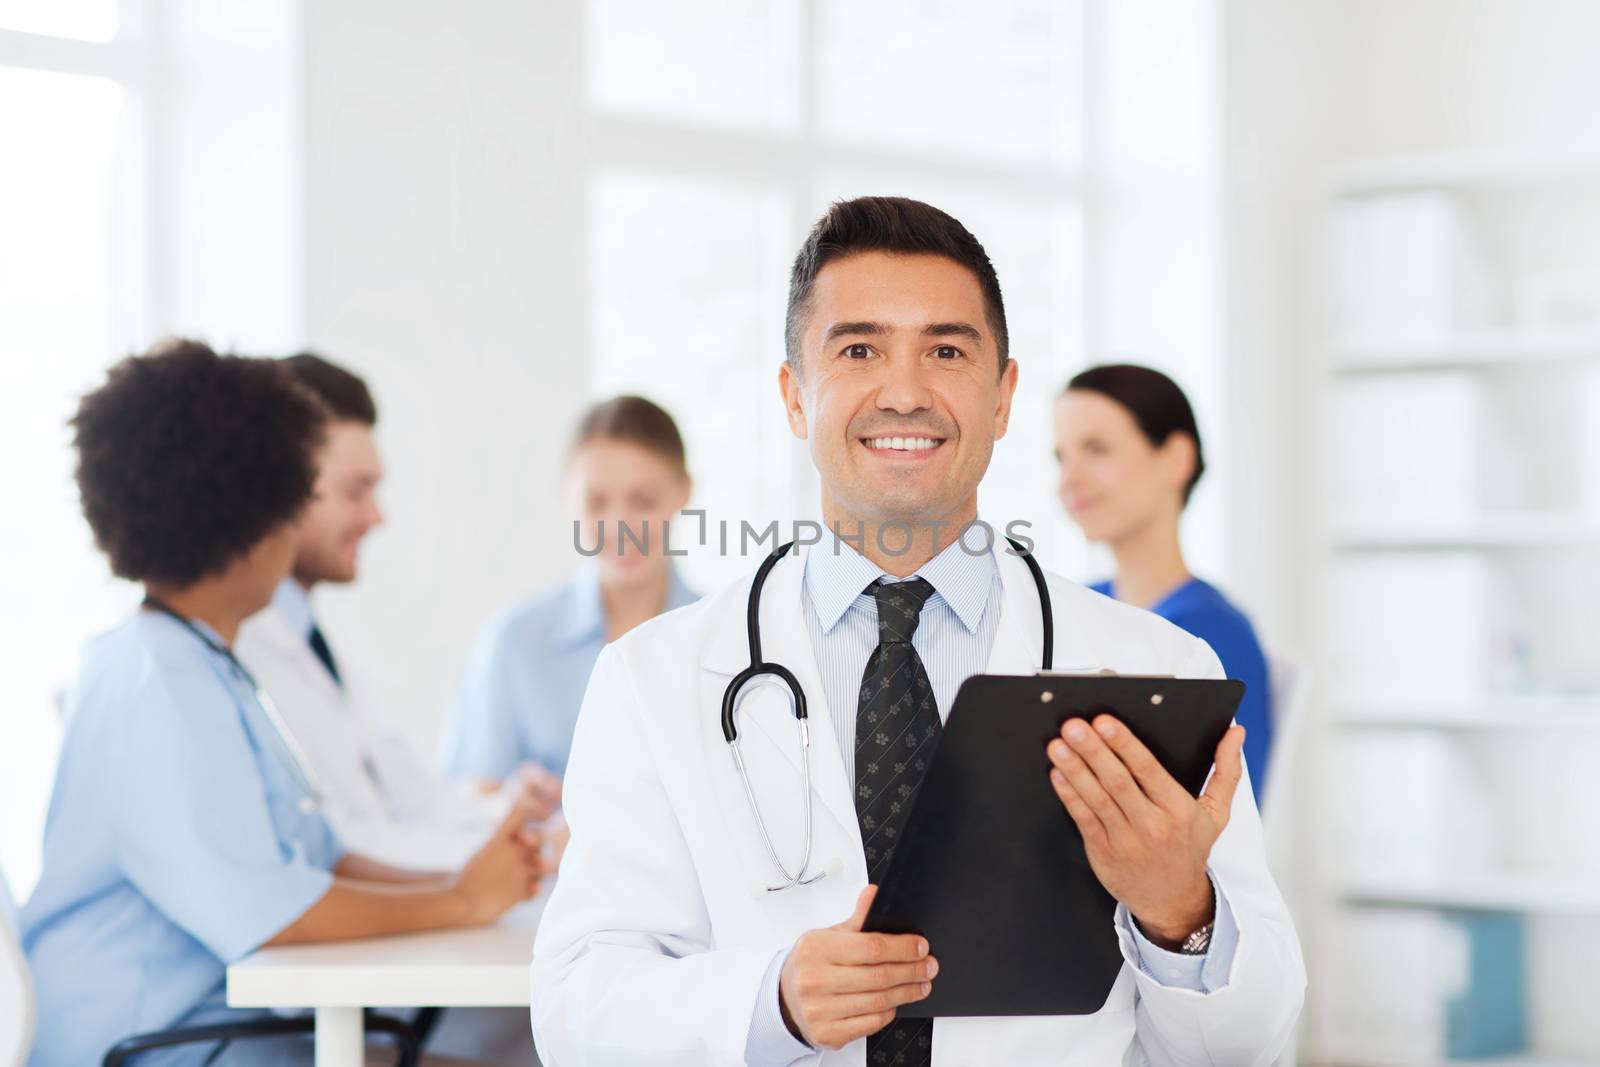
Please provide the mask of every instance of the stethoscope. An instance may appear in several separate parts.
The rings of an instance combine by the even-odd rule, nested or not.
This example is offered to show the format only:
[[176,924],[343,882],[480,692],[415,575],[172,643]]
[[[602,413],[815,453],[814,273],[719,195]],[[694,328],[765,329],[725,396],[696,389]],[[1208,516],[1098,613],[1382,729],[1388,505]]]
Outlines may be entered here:
[[281,712],[266,691],[230,649],[215,640],[191,620],[155,597],[147,596],[142,601],[143,606],[166,615],[188,630],[210,651],[227,662],[252,690],[257,704],[261,707],[289,757],[287,763],[302,792],[297,807],[301,814],[308,816],[315,813],[324,806],[326,795],[305,753],[294,736]]
[[[747,633],[751,664],[733,677],[723,695],[721,715],[722,731],[729,746],[760,835],[771,860],[784,881],[782,885],[766,886],[767,892],[778,892],[795,886],[812,884],[828,874],[826,870],[807,876],[811,858],[813,838],[813,794],[809,754],[810,744],[807,707],[804,693],[794,674],[781,664],[762,660],[759,612],[761,594],[766,579],[779,560],[795,546],[793,541],[776,548],[762,563],[756,573],[747,599]],[[744,686],[762,677],[776,677],[787,687],[797,727],[802,764],[805,816],[803,853],[797,870],[792,874],[778,854],[757,802],[740,748],[736,720],[737,706]],[[1028,566],[1039,596],[1043,636],[1042,671],[1050,671],[1053,660],[1053,617],[1047,583],[1038,562],[1016,540],[1006,538]]]

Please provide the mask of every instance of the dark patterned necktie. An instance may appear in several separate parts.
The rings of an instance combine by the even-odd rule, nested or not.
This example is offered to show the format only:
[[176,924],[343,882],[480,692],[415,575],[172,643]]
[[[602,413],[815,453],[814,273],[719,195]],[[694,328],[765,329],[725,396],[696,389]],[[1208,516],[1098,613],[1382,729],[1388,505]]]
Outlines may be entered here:
[[319,628],[313,623],[308,639],[311,649],[327,670],[329,674],[336,683],[342,685],[342,681],[330,648]]
[[[881,884],[942,730],[939,710],[925,667],[911,643],[923,606],[935,590],[925,579],[915,578],[902,582],[882,582],[870,587],[877,603],[880,643],[870,656],[864,674],[857,713],[855,750],[856,804],[870,882]],[[931,1061],[932,1019],[898,1019],[867,1039],[867,1064],[872,1067],[926,1067]]]

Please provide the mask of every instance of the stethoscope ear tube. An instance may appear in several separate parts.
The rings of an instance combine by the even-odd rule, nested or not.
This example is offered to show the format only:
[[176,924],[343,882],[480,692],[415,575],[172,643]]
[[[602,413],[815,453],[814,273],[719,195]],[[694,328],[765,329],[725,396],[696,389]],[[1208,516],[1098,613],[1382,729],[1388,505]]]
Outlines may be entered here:
[[1046,579],[1040,566],[1030,551],[1026,551],[1016,539],[1008,537],[1007,540],[1015,551],[1020,555],[1030,570],[1039,594],[1042,628],[1042,636],[1043,650],[1041,660],[1041,671],[1051,671],[1053,662],[1053,612]]
[[776,675],[788,685],[795,702],[795,715],[803,721],[807,715],[803,691],[792,673],[780,665],[762,663],[759,615],[762,588],[770,572],[780,559],[792,549],[795,542],[791,541],[777,548],[762,562],[753,580],[747,599],[747,639],[751,664],[734,677],[724,692],[720,719],[726,743],[733,744],[737,741],[736,706],[744,685],[764,675]]

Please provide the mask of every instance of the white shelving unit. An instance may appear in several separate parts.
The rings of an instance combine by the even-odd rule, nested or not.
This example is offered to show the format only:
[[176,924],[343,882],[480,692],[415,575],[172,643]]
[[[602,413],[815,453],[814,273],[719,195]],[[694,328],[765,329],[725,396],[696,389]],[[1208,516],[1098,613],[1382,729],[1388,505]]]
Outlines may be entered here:
[[1514,368],[1543,364],[1587,363],[1600,365],[1600,332],[1591,330],[1549,328],[1516,330],[1481,330],[1425,341],[1379,345],[1356,345],[1334,348],[1330,364],[1335,371],[1346,374],[1375,374],[1435,370]]
[[[1318,913],[1307,922],[1316,1041],[1301,1062],[1332,1067],[1418,1067],[1416,1046],[1389,1059],[1342,1037],[1373,1017],[1445,1019],[1445,1011],[1386,1017],[1381,990],[1394,960],[1351,960],[1353,922],[1520,917],[1528,1047],[1505,1058],[1470,1060],[1493,1067],[1598,1067],[1600,1035],[1581,1021],[1590,1015],[1590,961],[1600,957],[1600,801],[1575,805],[1567,791],[1585,752],[1600,760],[1600,640],[1585,653],[1572,635],[1599,629],[1584,608],[1600,594],[1600,386],[1600,247],[1600,155],[1555,149],[1546,153],[1446,153],[1355,161],[1328,188],[1327,318],[1318,402],[1327,495],[1314,524],[1323,565],[1317,593],[1321,689],[1310,743],[1329,753],[1312,832],[1343,845],[1325,852],[1314,875]],[[1462,821],[1522,820],[1456,845]],[[1385,855],[1410,835],[1427,847]],[[1370,835],[1348,822],[1378,818]],[[1389,758],[1362,762],[1389,744]],[[1372,855],[1350,857],[1370,841]]]

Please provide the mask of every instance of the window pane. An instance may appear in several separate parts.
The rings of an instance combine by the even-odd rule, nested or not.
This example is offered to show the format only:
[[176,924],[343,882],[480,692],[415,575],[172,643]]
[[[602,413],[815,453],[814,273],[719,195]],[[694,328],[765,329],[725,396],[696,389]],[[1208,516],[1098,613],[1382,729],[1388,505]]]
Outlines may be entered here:
[[118,30],[118,0],[0,0],[0,28],[59,37],[91,41],[110,41]]
[[980,490],[980,512],[1000,533],[1011,520],[1024,520],[1046,564],[1071,575],[1080,573],[1083,563],[1082,539],[1064,518],[1057,497],[1050,416],[1053,397],[1083,360],[1081,215],[1077,205],[1069,201],[997,193],[996,189],[942,182],[913,174],[886,176],[835,171],[826,174],[814,202],[818,214],[833,200],[862,195],[886,194],[911,196],[935,205],[961,221],[983,244],[996,270],[1005,303],[1011,355],[1019,364],[1019,382],[1007,435],[999,442]]
[[8,163],[0,171],[0,455],[32,457],[6,467],[7,514],[27,520],[0,522],[0,557],[18,564],[0,570],[0,603],[27,608],[0,612],[0,644],[8,664],[0,677],[0,705],[7,713],[6,743],[0,746],[0,774],[6,818],[0,821],[0,858],[15,891],[25,896],[37,875],[38,848],[58,732],[54,711],[60,687],[70,680],[80,642],[130,603],[130,592],[110,579],[83,522],[72,482],[67,423],[78,393],[98,375],[112,354],[113,185],[122,90],[103,79],[0,68],[0,144],[6,145]]
[[586,6],[587,80],[590,102],[599,110],[686,123],[789,131],[799,126],[801,0],[681,0],[670,4],[652,0],[589,0]]
[[[796,485],[801,445],[792,439],[782,418],[775,377],[781,360],[785,269],[788,257],[785,198],[775,192],[718,182],[613,172],[600,176],[592,188],[591,243],[591,327],[594,351],[593,388],[597,396],[636,391],[669,409],[684,435],[696,488],[692,506],[708,509],[707,523],[730,522],[733,553],[741,519],[759,525],[812,512],[815,500],[801,500]],[[746,565],[738,559],[717,559],[714,524],[708,550],[673,540],[691,553],[685,570],[705,588],[740,574]]]
[[868,4],[851,0],[819,0],[817,87],[820,131],[827,138],[870,147],[886,147],[983,163],[1028,164],[1074,169],[1081,159],[1081,90],[1080,3],[1073,0],[1011,0],[979,4],[956,0],[885,0]]

